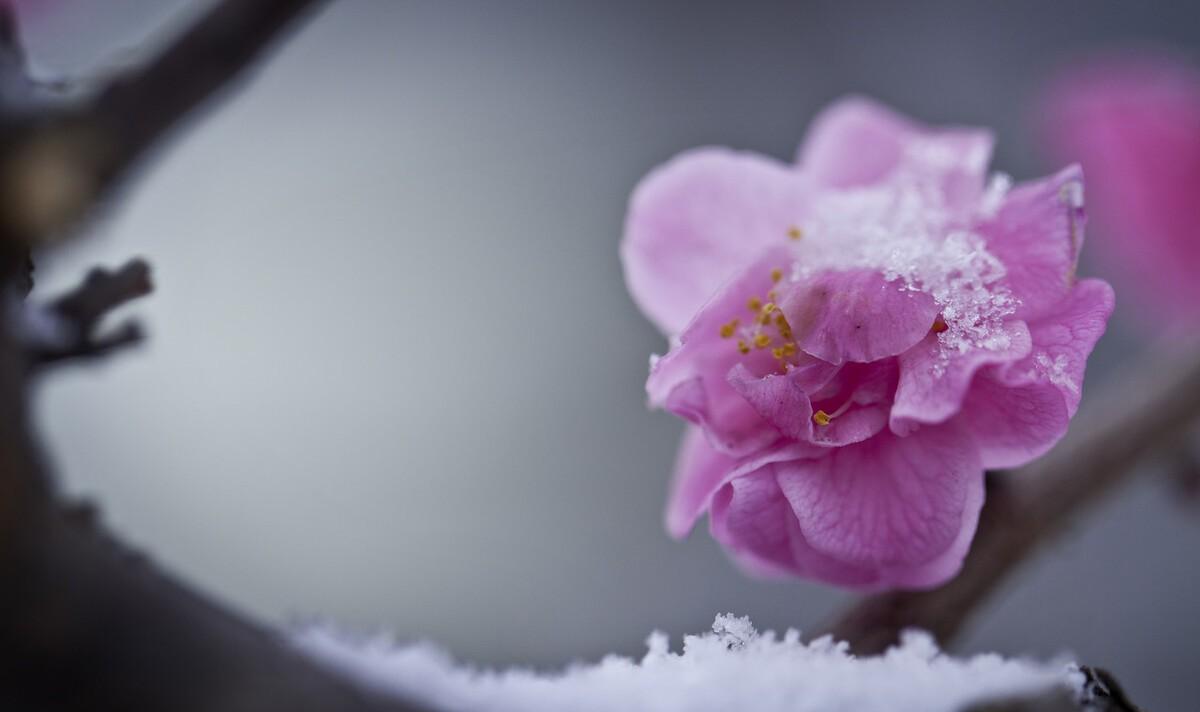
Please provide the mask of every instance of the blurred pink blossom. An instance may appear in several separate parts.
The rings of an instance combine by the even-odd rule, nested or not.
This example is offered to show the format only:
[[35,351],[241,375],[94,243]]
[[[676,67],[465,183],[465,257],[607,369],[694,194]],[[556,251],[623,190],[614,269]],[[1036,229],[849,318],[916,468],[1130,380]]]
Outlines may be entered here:
[[1083,163],[1094,205],[1096,253],[1104,270],[1147,316],[1139,321],[1156,331],[1200,328],[1200,223],[1200,71],[1165,56],[1143,55],[1112,56],[1072,67],[1049,86],[1039,113],[1044,137],[1056,158]]
[[1064,433],[1078,405],[1087,355],[1104,330],[1114,299],[1105,282],[1074,278],[1084,225],[1082,175],[1077,167],[1010,190],[1002,175],[985,181],[993,138],[985,130],[924,128],[865,99],[839,101],[816,119],[795,165],[717,147],[687,152],[647,175],[632,195],[621,252],[630,292],[643,311],[672,341],[667,355],[653,359],[647,386],[650,402],[691,421],[680,452],[666,516],[668,532],[682,538],[706,511],[712,533],[747,571],[764,575],[796,575],[864,589],[933,587],[956,574],[973,536],[983,498],[983,469],[1018,466],[1046,452]]

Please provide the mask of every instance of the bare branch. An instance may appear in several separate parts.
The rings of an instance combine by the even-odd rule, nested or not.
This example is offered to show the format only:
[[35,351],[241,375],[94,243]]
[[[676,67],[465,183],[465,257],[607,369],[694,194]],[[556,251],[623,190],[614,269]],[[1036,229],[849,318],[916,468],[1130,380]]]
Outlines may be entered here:
[[245,73],[283,31],[307,11],[320,4],[320,0],[227,0],[220,3],[176,40],[147,67],[114,80],[97,98],[86,112],[89,119],[99,125],[115,143],[109,171],[120,172],[161,141],[164,135],[186,117],[194,119],[196,109]]
[[[32,112],[7,100],[0,116],[0,211],[0,235],[25,246],[65,234],[101,202],[146,154],[163,144],[164,138],[216,95],[246,73],[291,24],[324,0],[223,0],[173,42],[153,61],[141,68],[115,78],[91,100],[72,108]],[[22,68],[22,56],[14,36],[9,45]],[[4,16],[0,14],[0,57],[6,51],[3,45]]]
[[911,626],[928,630],[944,645],[949,643],[972,614],[1017,566],[1060,533],[1070,520],[1135,471],[1135,466],[1149,454],[1174,445],[1200,415],[1200,358],[1183,363],[1174,357],[1140,358],[1137,377],[1122,381],[1123,388],[1090,404],[1073,425],[1072,433],[1047,456],[1020,470],[992,476],[975,541],[959,575],[945,585],[929,591],[897,591],[867,597],[852,607],[828,630],[837,638],[848,641],[857,653],[878,653],[897,641],[900,631]]

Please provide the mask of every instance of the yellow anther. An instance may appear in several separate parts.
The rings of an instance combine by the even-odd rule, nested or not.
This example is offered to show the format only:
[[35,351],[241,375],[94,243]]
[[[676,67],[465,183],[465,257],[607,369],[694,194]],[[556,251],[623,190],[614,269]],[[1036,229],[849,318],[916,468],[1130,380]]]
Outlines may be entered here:
[[776,305],[772,302],[767,302],[762,308],[762,312],[764,315],[768,315],[776,310]]
[[828,426],[831,421],[831,417],[824,410],[818,410],[813,414],[812,418],[815,423],[820,426]]
[[785,347],[774,347],[771,352],[774,358],[778,360],[782,360],[785,355]]
[[783,274],[783,270],[779,268],[773,268],[771,271],[771,276],[772,282],[777,283],[782,280]]
[[746,354],[750,353],[751,349],[749,345],[743,340],[739,340],[738,345],[738,349],[742,354]]
[[761,300],[757,297],[751,297],[747,303],[748,308],[752,311],[756,312],[760,310],[762,306]]
[[734,334],[738,325],[738,320],[734,320],[721,326],[719,331],[721,338],[731,338]]
[[755,322],[762,325],[768,325],[771,320],[769,315],[765,313],[759,313],[755,318]]
[[787,342],[782,348],[785,356],[790,356],[795,355],[796,351],[797,351],[795,343],[791,342]]
[[755,347],[760,349],[765,348],[770,344],[771,338],[767,334],[763,333],[759,333],[754,339],[754,343]]
[[803,236],[803,232],[799,227],[795,226],[791,226],[787,232],[788,237],[792,240],[800,240]]

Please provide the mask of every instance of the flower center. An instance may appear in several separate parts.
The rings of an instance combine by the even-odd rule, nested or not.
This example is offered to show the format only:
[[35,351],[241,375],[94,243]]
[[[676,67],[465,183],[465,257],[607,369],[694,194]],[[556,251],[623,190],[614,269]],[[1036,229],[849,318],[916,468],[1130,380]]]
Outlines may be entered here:
[[[719,327],[719,335],[724,339],[737,338],[736,345],[739,352],[745,356],[755,350],[764,350],[770,348],[771,355],[785,373],[788,365],[794,365],[793,357],[798,353],[793,331],[787,319],[776,304],[777,294],[773,289],[766,293],[765,298],[754,296],[748,300],[746,306],[752,315],[745,324],[737,317]],[[776,284],[784,278],[783,268],[773,268],[770,273],[771,283]]]

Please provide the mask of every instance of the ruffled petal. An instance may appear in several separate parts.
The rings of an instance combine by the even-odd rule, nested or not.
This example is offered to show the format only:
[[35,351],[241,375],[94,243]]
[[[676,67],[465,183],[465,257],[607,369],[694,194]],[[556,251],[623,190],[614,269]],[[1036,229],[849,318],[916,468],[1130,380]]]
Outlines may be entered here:
[[629,290],[638,306],[666,335],[678,334],[703,304],[725,283],[770,246],[786,243],[789,228],[802,222],[807,199],[807,180],[793,168],[766,157],[717,147],[688,151],[647,175],[633,192],[620,251]]
[[982,129],[924,127],[871,100],[860,97],[847,97],[831,105],[815,118],[798,153],[798,162],[804,172],[821,186],[840,189],[867,186],[883,181],[901,170],[922,175],[942,187],[949,205],[964,203],[979,195],[994,141],[990,132]]
[[687,535],[699,517],[713,505],[712,498],[722,487],[734,480],[768,467],[776,461],[818,456],[824,453],[821,448],[803,443],[789,443],[761,451],[748,458],[737,460],[715,450],[698,428],[690,428],[685,434],[677,460],[665,516],[667,532],[673,537],[682,538]]
[[833,450],[827,457],[775,464],[776,478],[796,517],[805,540],[816,551],[835,560],[874,572],[872,587],[929,587],[942,583],[958,571],[976,524],[982,500],[983,469],[969,433],[952,424],[924,427],[906,438],[885,431],[865,442]]
[[825,271],[791,284],[784,291],[780,307],[790,323],[797,345],[808,354],[831,363],[875,361],[902,353],[917,344],[929,332],[938,313],[938,308],[932,297],[925,293],[906,289],[900,280],[888,281],[875,270],[859,269],[842,271]]
[[1019,361],[1002,367],[990,367],[977,377],[964,401],[960,418],[973,433],[980,448],[985,468],[1005,468],[1021,466],[1045,453],[1064,435],[1079,404],[1087,358],[1104,331],[1114,305],[1114,294],[1108,284],[1100,280],[1081,280],[1055,309],[1030,325],[1032,348],[1030,355]]
[[813,441],[813,410],[809,394],[820,388],[838,371],[838,367],[818,359],[807,357],[803,365],[792,368],[785,374],[769,374],[764,377],[757,377],[742,364],[738,364],[728,375],[729,383],[763,419],[776,428],[783,436],[793,440]]
[[1004,325],[1007,347],[994,349],[972,348],[964,353],[944,349],[936,334],[930,334],[922,342],[899,357],[899,381],[895,394],[895,402],[890,413],[890,427],[896,434],[905,435],[918,423],[940,423],[955,415],[960,409],[977,371],[986,365],[1010,363],[1029,356],[1032,344],[1029,330],[1023,321],[1010,321]]
[[1075,281],[1075,268],[1084,237],[1085,215],[1083,207],[1083,176],[1078,166],[1071,166],[1053,176],[1018,186],[1008,194],[993,217],[977,225],[976,230],[985,237],[987,250],[1002,261],[1007,272],[1003,280],[1019,303],[1014,317],[1028,321],[1038,319],[1065,297]]

